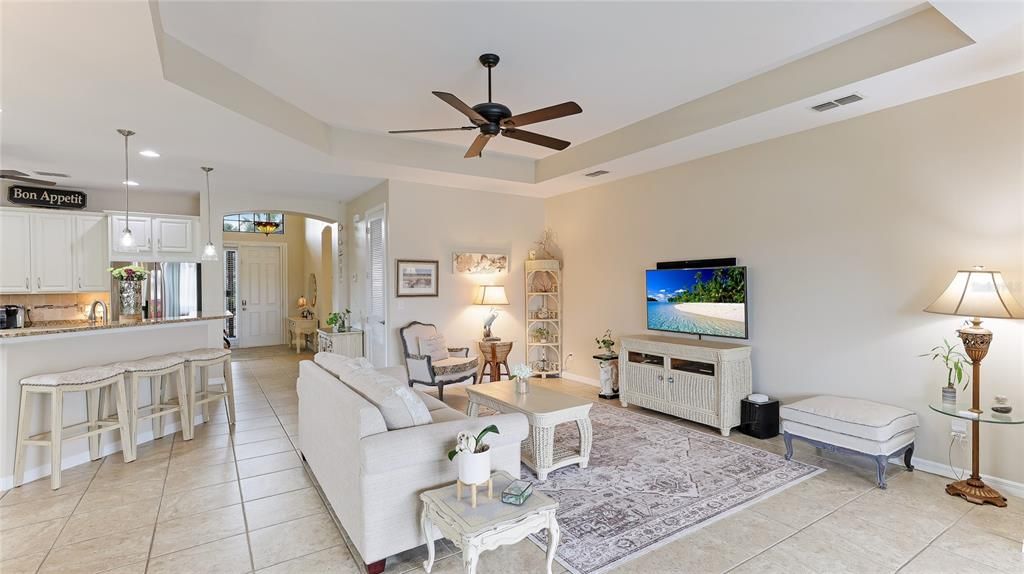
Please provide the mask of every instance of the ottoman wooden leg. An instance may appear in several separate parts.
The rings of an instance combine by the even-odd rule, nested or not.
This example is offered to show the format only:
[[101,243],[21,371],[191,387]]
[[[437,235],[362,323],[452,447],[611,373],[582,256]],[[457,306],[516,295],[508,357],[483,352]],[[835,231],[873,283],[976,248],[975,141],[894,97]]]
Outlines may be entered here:
[[908,471],[913,471],[914,467],[912,463],[912,458],[915,448],[914,443],[911,443],[907,448],[904,453],[904,462],[905,466]]
[[879,488],[883,489],[887,489],[886,478],[886,471],[888,460],[888,455],[876,455],[874,457],[877,468],[877,480]]
[[784,432],[783,435],[786,448],[786,452],[785,457],[786,460],[791,460],[793,456],[793,451],[792,436],[789,432]]

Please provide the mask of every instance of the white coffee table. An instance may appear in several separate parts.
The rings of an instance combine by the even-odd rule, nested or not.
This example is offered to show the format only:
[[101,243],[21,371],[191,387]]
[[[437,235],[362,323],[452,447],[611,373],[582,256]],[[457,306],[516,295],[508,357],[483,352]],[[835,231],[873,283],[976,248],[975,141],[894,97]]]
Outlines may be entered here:
[[433,528],[437,527],[445,537],[452,541],[462,550],[465,574],[475,574],[480,552],[516,543],[529,535],[546,529],[548,533],[547,574],[551,574],[553,561],[560,536],[560,530],[556,520],[557,501],[541,493],[535,491],[523,505],[517,506],[500,502],[500,493],[515,479],[503,471],[493,472],[494,499],[479,498],[476,508],[472,507],[468,496],[457,499],[455,484],[421,493],[420,498],[423,503],[421,525],[424,537],[427,541],[428,558],[424,563],[424,569],[430,574],[435,558]]
[[[546,480],[548,473],[562,467],[577,464],[582,468],[587,468],[592,444],[592,429],[589,413],[593,403],[586,399],[576,397],[531,383],[529,392],[521,395],[515,392],[515,381],[498,381],[466,387],[469,400],[467,415],[477,417],[480,404],[503,413],[518,412],[526,414],[530,428],[529,435],[523,445],[523,462],[536,472],[539,480]],[[554,435],[556,424],[575,422],[579,430],[580,440],[578,449],[565,445],[554,446]]]

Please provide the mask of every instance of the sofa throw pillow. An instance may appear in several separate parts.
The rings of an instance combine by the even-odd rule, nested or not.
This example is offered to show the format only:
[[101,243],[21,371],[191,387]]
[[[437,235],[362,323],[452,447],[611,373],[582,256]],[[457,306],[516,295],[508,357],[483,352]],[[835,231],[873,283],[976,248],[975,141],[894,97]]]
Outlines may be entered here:
[[361,357],[357,358],[353,358],[332,353],[321,352],[314,355],[314,362],[341,380],[345,380],[348,375],[357,370],[368,368],[372,368],[372,364],[366,359]]
[[423,337],[419,338],[419,355],[429,355],[433,362],[440,361],[449,358],[449,353],[446,340],[443,334],[430,337]]
[[376,407],[380,411],[388,430],[393,430],[432,423],[432,418],[426,405],[414,391],[396,379],[371,369],[364,368],[350,372],[342,381],[350,388]]

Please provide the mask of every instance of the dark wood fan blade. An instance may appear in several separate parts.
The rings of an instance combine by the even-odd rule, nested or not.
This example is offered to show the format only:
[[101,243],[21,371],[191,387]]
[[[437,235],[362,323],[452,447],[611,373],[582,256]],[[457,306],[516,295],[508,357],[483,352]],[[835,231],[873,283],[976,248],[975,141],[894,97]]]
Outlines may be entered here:
[[453,94],[444,92],[432,91],[433,94],[453,107],[468,117],[474,124],[479,125],[488,123],[488,121],[471,107],[466,104]]
[[570,146],[570,142],[532,132],[510,128],[502,130],[503,135],[515,139],[529,143],[542,146],[561,151]]
[[464,157],[467,158],[476,157],[480,157],[484,148],[493,136],[489,136],[484,134],[479,134],[473,142]]
[[571,101],[560,104],[516,115],[506,119],[501,122],[502,127],[519,127],[581,113],[583,109],[576,103]]
[[36,185],[51,186],[55,186],[57,182],[28,177],[28,174],[15,170],[0,170],[0,178]]
[[400,130],[392,130],[387,133],[393,134],[414,133],[436,132],[458,131],[478,129],[478,126],[466,126],[462,127],[448,128],[426,129]]

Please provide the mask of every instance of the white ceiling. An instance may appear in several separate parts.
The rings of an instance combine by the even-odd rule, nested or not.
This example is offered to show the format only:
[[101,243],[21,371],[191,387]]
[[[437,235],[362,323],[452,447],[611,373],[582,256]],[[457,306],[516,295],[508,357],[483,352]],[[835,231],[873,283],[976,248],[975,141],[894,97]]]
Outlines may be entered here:
[[[459,114],[431,95],[430,90],[451,91],[473,105],[485,97],[485,72],[475,57],[492,50],[504,58],[495,72],[495,98],[519,112],[572,99],[584,106],[584,114],[533,126],[535,131],[573,141],[570,153],[586,140],[608,149],[609,134],[753,76],[773,74],[782,63],[801,60],[927,7],[906,2],[505,3],[151,2],[0,2],[0,164],[6,169],[70,172],[65,187],[118,189],[123,168],[118,127],[134,128],[133,150],[151,147],[164,155],[152,161],[132,153],[132,178],[141,181],[140,193],[197,192],[203,183],[199,165],[214,165],[214,189],[255,194],[280,193],[345,201],[388,178],[491,191],[550,196],[840,120],[1024,70],[1024,3],[934,2],[941,13],[970,37],[974,44],[925,57],[920,61],[790,100],[784,105],[694,133],[674,133],[648,149],[613,145],[614,157],[549,179],[537,177],[537,165],[566,156],[511,140],[492,141],[483,160],[460,158],[472,135],[464,132],[426,139],[382,134],[388,129],[461,125]],[[161,38],[179,39],[200,57],[225,65],[219,75],[191,74],[190,62],[173,60]],[[807,111],[809,104],[862,90],[867,100],[826,115]],[[603,166],[613,173],[595,181],[580,174]],[[217,83],[232,73],[249,79],[248,85]],[[301,131],[323,135],[321,145],[299,136]]]
[[[452,2],[395,3],[263,2],[160,2],[164,31],[330,125],[374,131],[465,126],[465,117],[430,94],[434,90],[452,92],[471,105],[486,101],[486,71],[476,59],[484,52],[496,53],[503,59],[494,72],[494,100],[506,104],[516,113],[575,99],[585,113],[527,128],[578,144],[773,68],[911,9],[917,2],[763,2],[600,3]],[[550,155],[553,150],[499,137],[487,149],[535,158]],[[468,146],[475,134],[457,132],[408,136]]]

